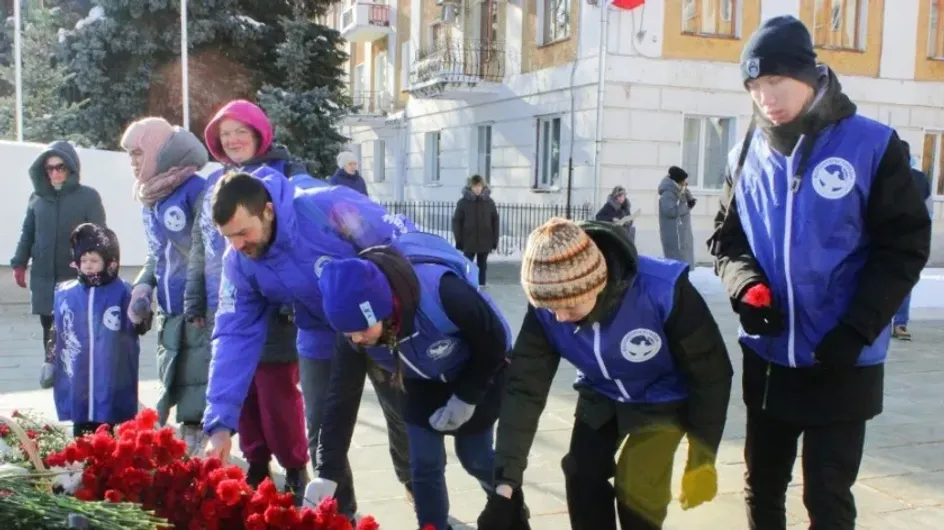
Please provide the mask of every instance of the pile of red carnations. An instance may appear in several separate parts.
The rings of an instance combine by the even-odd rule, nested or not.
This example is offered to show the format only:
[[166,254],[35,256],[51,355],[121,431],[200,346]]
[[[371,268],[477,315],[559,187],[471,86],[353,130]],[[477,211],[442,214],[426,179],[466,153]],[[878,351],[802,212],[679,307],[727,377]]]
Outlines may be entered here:
[[[59,452],[49,455],[46,459],[47,466],[64,467],[82,466],[81,483],[73,494],[76,498],[89,501],[101,500],[136,503],[169,522],[168,528],[180,530],[269,530],[276,529],[299,530],[354,530],[349,521],[337,512],[337,504],[333,499],[327,500],[315,509],[295,507],[292,494],[280,493],[269,479],[254,490],[246,484],[244,471],[235,466],[224,466],[219,459],[186,458],[184,442],[176,438],[172,427],[155,430],[158,415],[152,410],[143,410],[136,418],[117,427],[113,436],[104,426],[94,434],[77,439]],[[369,515],[358,523],[356,530],[376,530],[380,526]]]

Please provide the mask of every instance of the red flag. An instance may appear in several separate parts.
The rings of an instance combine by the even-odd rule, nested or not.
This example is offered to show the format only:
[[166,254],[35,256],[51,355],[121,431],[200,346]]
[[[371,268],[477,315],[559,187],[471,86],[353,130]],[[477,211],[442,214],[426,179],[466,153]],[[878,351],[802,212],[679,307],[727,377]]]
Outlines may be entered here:
[[612,5],[617,8],[627,10],[631,10],[644,4],[646,0],[613,0]]

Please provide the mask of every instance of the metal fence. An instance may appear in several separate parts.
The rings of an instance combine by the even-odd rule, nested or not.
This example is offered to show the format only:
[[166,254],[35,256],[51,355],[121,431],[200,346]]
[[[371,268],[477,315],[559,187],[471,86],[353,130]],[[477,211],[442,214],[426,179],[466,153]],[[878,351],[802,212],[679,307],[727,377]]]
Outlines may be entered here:
[[[500,231],[499,246],[496,252],[499,256],[512,258],[519,257],[525,247],[528,236],[532,231],[552,217],[566,217],[566,206],[559,204],[518,204],[496,203],[500,222]],[[434,201],[379,201],[390,213],[401,214],[413,221],[419,229],[439,235],[454,243],[455,241],[452,231],[452,218],[456,208],[456,202]],[[589,203],[571,206],[571,218],[577,221],[591,219],[596,212]]]

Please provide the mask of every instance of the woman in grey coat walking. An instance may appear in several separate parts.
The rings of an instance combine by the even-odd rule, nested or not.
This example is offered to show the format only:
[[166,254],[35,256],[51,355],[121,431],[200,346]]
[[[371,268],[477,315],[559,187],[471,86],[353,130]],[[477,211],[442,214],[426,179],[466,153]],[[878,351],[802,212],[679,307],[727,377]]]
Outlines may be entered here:
[[687,186],[688,174],[681,168],[673,166],[668,169],[668,175],[663,179],[658,188],[659,202],[659,217],[660,233],[664,257],[684,262],[691,267],[695,266],[694,251],[694,240],[691,219],[691,209],[696,203]]
[[78,156],[72,145],[65,141],[58,141],[49,145],[36,159],[28,171],[34,190],[29,199],[20,237],[15,253],[10,263],[14,271],[14,280],[19,287],[27,288],[26,275],[28,267],[32,266],[29,278],[32,313],[40,317],[44,349],[50,337],[55,286],[60,282],[76,278],[76,270],[71,266],[72,260],[70,244],[71,233],[79,224],[90,223],[105,227],[105,213],[100,195],[96,190],[80,183],[80,164]]

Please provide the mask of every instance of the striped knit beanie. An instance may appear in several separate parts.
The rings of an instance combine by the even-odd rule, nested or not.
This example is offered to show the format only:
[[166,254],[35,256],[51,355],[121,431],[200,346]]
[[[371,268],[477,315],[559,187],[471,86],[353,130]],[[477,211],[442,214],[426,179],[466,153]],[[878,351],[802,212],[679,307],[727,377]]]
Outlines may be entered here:
[[521,280],[526,295],[533,306],[537,308],[559,309],[571,307],[589,301],[594,301],[606,285],[607,268],[604,256],[586,232],[572,221],[556,216],[532,232],[529,236],[523,258]]

